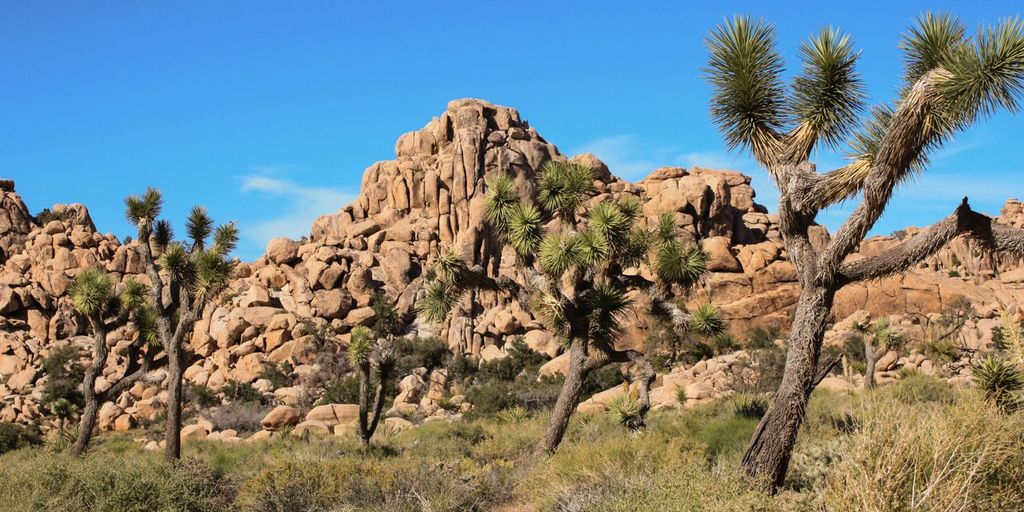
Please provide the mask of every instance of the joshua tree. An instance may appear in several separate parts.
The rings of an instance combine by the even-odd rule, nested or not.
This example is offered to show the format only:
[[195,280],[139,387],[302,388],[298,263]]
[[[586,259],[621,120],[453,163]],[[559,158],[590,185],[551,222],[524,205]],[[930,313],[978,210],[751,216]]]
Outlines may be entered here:
[[702,357],[710,355],[713,350],[696,341],[697,338],[712,339],[727,333],[726,324],[719,309],[712,303],[700,304],[690,315],[686,322],[674,322],[673,311],[657,311],[656,315],[659,319],[655,326],[655,336],[659,336],[656,342],[669,347],[669,362],[673,364],[677,362],[680,350],[686,347],[697,346]]
[[[639,417],[649,409],[649,387],[654,378],[654,369],[639,350],[617,350],[613,343],[621,330],[620,317],[633,302],[626,294],[627,283],[643,284],[623,271],[647,263],[654,271],[658,285],[652,288],[652,296],[657,299],[675,284],[685,287],[694,284],[704,274],[707,256],[699,246],[680,242],[678,225],[673,214],[663,215],[653,232],[642,221],[640,203],[634,199],[586,204],[593,192],[593,172],[588,166],[549,160],[537,175],[535,197],[522,198],[510,177],[501,173],[488,178],[485,217],[493,233],[514,249],[518,257],[517,271],[527,286],[487,279],[481,268],[469,268],[461,256],[451,252],[438,254],[433,264],[433,279],[428,285],[419,312],[429,321],[442,322],[457,304],[464,291],[472,287],[508,288],[518,293],[550,331],[558,335],[568,348],[569,366],[549,424],[536,451],[551,454],[560,443],[573,411],[578,405],[584,380],[589,373],[611,363],[632,362],[640,373]],[[688,317],[668,301],[661,301],[681,324]]]
[[[153,346],[156,336],[153,329],[154,311],[147,303],[148,286],[132,278],[127,279],[120,294],[115,294],[115,285],[110,275],[98,268],[88,268],[79,273],[69,290],[69,295],[75,308],[87,319],[94,341],[92,362],[85,372],[82,384],[82,394],[84,405],[73,453],[80,456],[88,449],[100,405],[116,398],[153,368],[155,351]],[[110,386],[102,392],[96,391],[95,384],[106,365],[109,353],[107,342],[108,333],[129,323],[133,325],[137,332],[136,338],[128,345],[125,354],[126,364],[121,376],[110,382]]]
[[[348,350],[349,360],[358,371],[360,380],[359,393],[359,410],[358,425],[361,443],[367,446],[378,425],[383,408],[387,384],[394,369],[394,336],[398,334],[401,328],[401,321],[394,307],[382,291],[374,295],[371,305],[375,313],[372,328],[357,326],[352,330]],[[372,397],[373,402],[371,411],[371,386],[374,371],[378,379]]]
[[877,358],[889,350],[899,345],[902,341],[902,335],[891,329],[887,319],[881,319],[873,323],[865,321],[858,321],[853,324],[854,330],[860,333],[863,341],[866,366],[864,384],[865,389],[875,388],[875,370]]
[[[1024,253],[1024,233],[995,223],[987,216],[972,211],[966,199],[946,218],[878,255],[847,261],[882,214],[896,187],[926,168],[928,155],[958,132],[999,109],[1016,111],[1024,82],[1024,24],[1014,18],[980,31],[975,37],[967,37],[964,25],[952,16],[926,14],[899,42],[905,53],[904,83],[894,104],[873,108],[860,130],[855,130],[866,98],[855,66],[859,56],[850,38],[831,28],[823,30],[800,48],[802,67],[787,94],[782,80],[783,60],[775,48],[774,28],[763,21],[739,16],[712,31],[706,40],[710,55],[706,75],[714,90],[710,113],[731,149],[746,149],[768,172],[779,189],[779,226],[789,258],[796,268],[801,289],[788,342],[785,374],[771,407],[758,426],[742,461],[746,471],[774,486],[782,484],[809,395],[814,387],[823,335],[837,290],[848,283],[881,278],[910,268],[957,236],[967,235],[989,249]],[[825,246],[814,246],[808,233],[818,213],[826,207],[859,196],[858,205]],[[819,173],[809,159],[817,145],[836,147],[850,134],[850,163],[835,170]]]
[[[367,446],[378,425],[383,408],[385,397],[386,385],[394,366],[393,344],[390,338],[376,338],[373,330],[364,326],[356,326],[352,331],[348,351],[350,361],[359,373],[359,404],[358,425],[361,443]],[[375,370],[377,377],[377,381],[373,395],[372,412],[370,408],[372,377]]]
[[[175,241],[169,221],[158,220],[162,207],[162,193],[150,187],[143,195],[126,197],[125,202],[127,219],[137,227],[138,246],[149,281],[150,302],[154,310],[154,321],[157,338],[167,355],[168,373],[168,395],[165,449],[166,458],[172,461],[180,458],[180,441],[183,373],[185,366],[183,344],[206,304],[225,289],[234,271],[234,262],[228,260],[227,256],[237,244],[238,232],[233,222],[213,228],[213,222],[204,208],[197,206],[192,209],[186,224],[189,241]],[[207,248],[206,244],[212,234],[213,245]]]

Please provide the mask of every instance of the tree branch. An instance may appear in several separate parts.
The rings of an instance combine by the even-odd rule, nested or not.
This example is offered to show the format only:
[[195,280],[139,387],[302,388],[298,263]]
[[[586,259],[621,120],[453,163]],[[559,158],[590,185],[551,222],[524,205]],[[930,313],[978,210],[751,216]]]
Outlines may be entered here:
[[1014,254],[1024,254],[1024,230],[996,224],[988,216],[972,211],[965,197],[964,200],[951,215],[910,238],[874,256],[844,264],[841,268],[841,282],[848,283],[863,280],[881,278],[907,269],[934,254],[957,236],[967,236],[989,250]]

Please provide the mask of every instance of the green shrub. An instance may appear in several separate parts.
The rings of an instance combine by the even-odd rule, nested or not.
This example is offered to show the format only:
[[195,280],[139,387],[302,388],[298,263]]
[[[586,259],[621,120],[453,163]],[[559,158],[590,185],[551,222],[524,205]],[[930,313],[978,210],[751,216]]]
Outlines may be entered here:
[[612,399],[607,405],[608,414],[618,423],[632,428],[640,418],[640,405],[636,397],[630,392],[626,392]]
[[108,511],[129,512],[179,512],[221,511],[229,508],[233,492],[226,482],[219,479],[201,462],[195,459],[186,459],[176,465],[168,465],[156,454],[121,456],[94,453],[84,459],[38,450],[22,450],[3,457],[0,461],[0,499],[4,504],[4,510],[11,512],[33,512],[41,510],[68,512]]
[[422,367],[430,371],[436,368],[442,367],[450,353],[447,343],[437,338],[397,338],[394,343],[396,356],[395,374],[402,376],[408,375],[414,369]]
[[955,390],[947,383],[935,377],[918,372],[893,384],[882,389],[881,393],[890,393],[897,401],[907,404],[933,402],[949,404],[954,402],[956,398]]
[[675,395],[677,403],[681,406],[685,405],[688,399],[685,387],[678,387]]
[[348,375],[332,381],[325,386],[323,394],[318,402],[319,405],[337,403],[349,404],[358,403],[359,397],[359,377],[355,375]]
[[184,392],[183,400],[185,404],[194,406],[203,409],[209,408],[220,404],[221,402],[216,393],[205,385],[199,385],[189,381],[186,381],[183,386]]
[[213,423],[217,430],[233,429],[241,433],[248,433],[262,430],[261,420],[272,410],[272,406],[253,401],[240,401],[238,402],[231,402],[216,407],[203,412],[203,416]]
[[529,411],[520,406],[514,406],[514,407],[503,410],[497,413],[495,417],[497,421],[508,424],[515,423],[519,423],[528,419],[529,419],[530,415]]
[[47,376],[42,392],[42,402],[57,416],[63,418],[69,417],[83,406],[83,398],[79,389],[84,376],[84,369],[79,361],[79,351],[76,346],[68,344],[54,347],[42,362],[41,367],[43,374]]
[[0,455],[15,450],[29,446],[33,446],[42,444],[42,437],[40,432],[36,426],[23,426],[18,424],[6,423],[0,423]]
[[520,338],[516,336],[509,344],[506,357],[481,363],[475,377],[481,380],[493,380],[512,381],[524,371],[536,371],[548,358],[530,349]]
[[285,361],[276,363],[271,361],[267,361],[264,366],[262,371],[259,373],[258,378],[268,380],[272,384],[274,389],[276,389],[293,385],[292,368],[290,364]]
[[741,417],[760,420],[767,411],[769,406],[768,402],[763,396],[753,395],[741,395],[734,398],[734,403],[735,413]]
[[745,348],[749,350],[771,348],[775,346],[775,340],[781,337],[781,330],[773,325],[766,328],[756,327],[751,330]]
[[228,402],[264,402],[263,394],[257,390],[251,383],[247,383],[234,380],[229,380],[224,385],[221,390]]
[[927,404],[910,407],[889,401],[868,402],[862,425],[852,437],[842,459],[829,474],[824,489],[825,508],[835,512],[874,510],[896,511],[925,510],[960,510],[983,511],[1019,510],[1024,500],[1024,489],[1019,482],[1024,473],[1024,423],[1019,415],[1001,415],[994,405],[978,398],[966,397],[955,405]]

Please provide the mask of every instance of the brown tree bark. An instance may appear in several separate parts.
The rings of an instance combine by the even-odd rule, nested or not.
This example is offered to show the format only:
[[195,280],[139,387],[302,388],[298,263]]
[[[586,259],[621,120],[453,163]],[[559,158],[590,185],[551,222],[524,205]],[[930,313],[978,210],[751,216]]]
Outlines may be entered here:
[[181,440],[180,433],[182,425],[182,356],[180,344],[173,342],[165,348],[168,360],[167,386],[168,394],[165,428],[165,458],[171,462],[180,459],[181,449]]
[[89,321],[93,330],[94,340],[94,355],[92,363],[86,370],[82,386],[84,405],[76,440],[72,453],[77,456],[82,455],[87,450],[97,419],[99,404],[99,398],[95,390],[95,383],[106,364],[108,357],[108,350],[106,340],[106,331],[102,322],[94,318],[90,318]]
[[864,342],[866,365],[864,384],[864,389],[871,389],[875,387],[876,350],[873,341],[867,337]]
[[569,368],[555,405],[552,411],[552,415],[543,437],[537,446],[535,452],[539,454],[553,454],[562,440],[572,414],[578,405],[586,372],[587,353],[586,348],[587,341],[577,336],[571,339],[569,353]]

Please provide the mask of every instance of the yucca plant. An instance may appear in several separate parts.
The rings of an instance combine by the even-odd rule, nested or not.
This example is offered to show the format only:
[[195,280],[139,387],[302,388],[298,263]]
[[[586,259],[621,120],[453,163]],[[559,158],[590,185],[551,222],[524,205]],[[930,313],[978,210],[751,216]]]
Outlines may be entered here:
[[[729,147],[750,152],[779,188],[779,226],[789,258],[796,268],[802,288],[787,346],[787,361],[784,376],[770,408],[755,431],[742,462],[746,472],[774,487],[781,486],[809,397],[816,384],[823,336],[836,292],[848,283],[880,278],[911,268],[957,236],[965,235],[980,241],[984,248],[1024,254],[1024,231],[996,224],[986,216],[972,211],[966,199],[945,219],[877,255],[849,260],[883,213],[896,188],[927,167],[928,156],[962,130],[999,109],[1017,111],[1024,84],[1024,24],[1018,18],[1006,19],[969,37],[964,24],[954,16],[926,14],[898,42],[904,53],[904,80],[893,103],[866,109],[864,84],[856,68],[859,55],[849,35],[828,27],[805,41],[798,50],[799,67],[789,87],[784,83],[784,59],[776,48],[775,28],[764,20],[738,16],[713,29],[705,39],[709,55],[705,76],[712,86],[711,115]],[[811,243],[815,218],[823,209],[846,200],[858,201],[852,212],[827,243],[820,246]],[[850,161],[838,169],[819,171],[809,159],[817,147],[840,148],[846,144]]]
[[1002,338],[1002,343],[1011,361],[1019,365],[1024,365],[1024,330],[1014,314],[1005,309],[1000,312],[1000,327]]
[[499,422],[509,424],[520,423],[518,422],[526,421],[530,416],[529,411],[521,406],[515,406],[510,408],[504,409],[498,412],[495,417]]
[[[561,160],[547,161],[537,175],[534,197],[521,197],[510,176],[498,174],[486,179],[485,220],[498,239],[510,245],[518,253],[518,269],[528,287],[505,283],[506,290],[528,298],[529,306],[549,331],[561,338],[568,349],[570,365],[550,422],[536,450],[551,454],[558,446],[581,396],[583,380],[590,372],[612,363],[633,362],[640,382],[637,413],[641,420],[649,408],[649,389],[655,370],[640,351],[615,349],[623,315],[631,306],[624,269],[647,263],[657,276],[657,283],[645,283],[656,302],[673,311],[678,323],[683,323],[690,317],[664,299],[673,288],[684,289],[696,283],[706,271],[707,256],[699,246],[682,242],[674,214],[664,215],[655,229],[648,229],[641,216],[642,208],[636,198],[603,201],[585,206],[593,194],[594,172],[586,166]],[[422,319],[442,323],[460,303],[467,290],[488,286],[498,290],[504,285],[488,279],[479,265],[470,266],[463,255],[443,251],[434,256],[425,293],[417,308]]]
[[186,222],[188,240],[176,241],[170,223],[165,219],[160,219],[163,203],[162,193],[154,188],[148,188],[143,194],[129,196],[124,200],[126,217],[137,229],[137,247],[150,283],[148,288],[150,312],[139,318],[152,324],[153,337],[166,352],[168,369],[168,392],[165,437],[165,455],[168,460],[180,459],[180,441],[182,398],[182,381],[185,364],[182,346],[205,306],[227,288],[234,271],[235,263],[227,258],[237,245],[238,231],[234,223],[223,224],[215,228],[205,208],[193,207]]
[[989,355],[972,365],[972,377],[977,386],[985,393],[986,399],[991,401],[1004,412],[1012,412],[1020,406],[1020,392],[1024,387],[1024,375],[1019,366],[1012,362]]
[[861,339],[863,340],[866,364],[864,384],[865,389],[875,388],[875,370],[878,357],[902,344],[903,339],[902,334],[892,329],[889,324],[888,319],[883,318],[874,322],[862,321],[853,322],[853,329],[861,334]]
[[[74,455],[81,455],[87,450],[95,428],[99,409],[103,403],[114,400],[155,367],[155,356],[159,346],[152,343],[154,336],[153,324],[149,321],[153,310],[148,301],[149,288],[134,278],[126,279],[119,294],[115,294],[115,284],[113,278],[98,266],[81,270],[68,289],[68,295],[76,310],[86,319],[93,337],[93,358],[83,377],[82,394],[84,405],[75,441],[72,448]],[[109,355],[107,333],[131,323],[137,332],[135,339],[128,344],[124,353],[126,362],[120,375],[106,377],[110,385],[101,393],[95,389],[97,379],[103,374]]]
[[643,426],[644,419],[641,414],[641,405],[635,391],[627,390],[627,391],[611,400],[607,405],[608,414],[616,421],[630,430],[637,430]]

